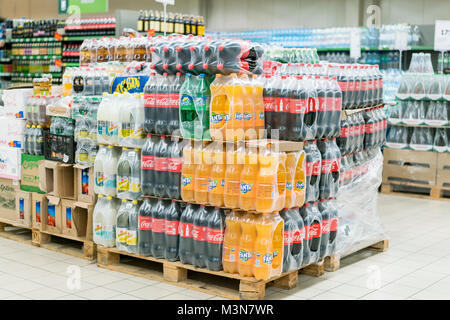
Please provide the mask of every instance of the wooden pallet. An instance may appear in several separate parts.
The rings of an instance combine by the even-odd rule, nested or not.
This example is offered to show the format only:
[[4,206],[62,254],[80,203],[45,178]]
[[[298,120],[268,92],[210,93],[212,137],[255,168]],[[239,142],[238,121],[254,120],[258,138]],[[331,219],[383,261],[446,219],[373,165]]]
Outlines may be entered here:
[[89,241],[82,238],[75,237],[67,235],[60,234],[56,234],[51,232],[32,229],[33,235],[32,244],[50,250],[70,255],[78,258],[82,258],[88,260],[94,260],[96,257],[96,246],[93,241]]
[[425,199],[450,201],[450,188],[439,187],[435,186],[421,185],[422,184],[403,182],[405,183],[394,183],[382,184],[381,189],[381,193],[385,194],[389,194],[402,196],[406,196]]
[[3,219],[0,223],[0,237],[26,244],[32,244],[32,230],[31,228],[16,224],[12,222],[8,222]]
[[[222,271],[213,271],[203,268],[197,268],[191,265],[182,264],[181,262],[172,262],[162,259],[158,259],[151,257],[145,257],[135,254],[129,253],[112,248],[106,248],[99,246],[97,248],[97,260],[98,266],[112,270],[150,279],[165,282],[186,288],[231,299],[259,300],[264,299],[266,287],[271,285],[285,289],[290,289],[296,287],[298,282],[298,270],[291,271],[265,281],[256,279],[251,277],[243,277],[237,274],[226,273]],[[324,263],[309,266],[300,270],[303,273],[311,275],[319,276],[324,273]]]
[[[333,272],[338,270],[339,268],[340,270],[340,265],[341,257],[338,255],[332,255],[334,256],[326,257],[324,260],[324,267],[325,271],[329,272]],[[383,240],[374,244],[359,250],[355,251],[356,252],[366,249],[372,250],[380,252],[383,252],[387,250],[389,246],[389,240]]]

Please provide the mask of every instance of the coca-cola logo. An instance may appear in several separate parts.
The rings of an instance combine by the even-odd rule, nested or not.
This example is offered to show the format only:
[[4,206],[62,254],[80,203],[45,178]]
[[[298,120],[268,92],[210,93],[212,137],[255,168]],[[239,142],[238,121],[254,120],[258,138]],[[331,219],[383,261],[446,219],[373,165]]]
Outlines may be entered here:
[[151,230],[151,227],[152,225],[150,221],[140,221],[139,228],[141,230]]
[[154,161],[153,157],[151,158],[145,158],[143,155],[142,159],[141,166],[142,169],[146,170],[150,169],[154,169]]

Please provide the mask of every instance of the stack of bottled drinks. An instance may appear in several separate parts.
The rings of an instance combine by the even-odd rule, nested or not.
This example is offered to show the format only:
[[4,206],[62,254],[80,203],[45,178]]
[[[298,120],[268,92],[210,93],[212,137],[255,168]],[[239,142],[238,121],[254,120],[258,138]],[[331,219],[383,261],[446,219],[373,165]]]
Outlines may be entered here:
[[44,137],[47,130],[50,118],[46,116],[46,108],[48,103],[55,98],[45,95],[34,95],[28,97],[25,108],[25,117],[27,123],[24,134],[24,153],[36,155],[44,155]]

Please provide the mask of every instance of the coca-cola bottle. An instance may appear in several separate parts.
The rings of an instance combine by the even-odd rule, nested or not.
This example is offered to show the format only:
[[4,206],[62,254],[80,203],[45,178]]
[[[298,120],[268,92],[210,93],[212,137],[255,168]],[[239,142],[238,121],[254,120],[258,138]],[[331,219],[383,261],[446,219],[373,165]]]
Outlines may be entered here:
[[339,218],[338,211],[335,198],[333,197],[328,200],[328,207],[330,215],[329,219],[329,223],[330,227],[329,230],[330,234],[329,236],[328,255],[331,256],[336,252],[336,241],[338,229],[338,224]]
[[295,231],[293,239],[293,244],[292,248],[291,253],[293,257],[296,262],[297,269],[302,266],[304,245],[303,245],[305,238],[305,227],[304,222],[299,212],[299,208],[294,206],[292,213],[292,218],[296,221],[297,225],[297,229]]
[[184,264],[193,264],[194,250],[194,241],[192,231],[193,231],[194,213],[197,209],[198,205],[188,203],[187,204],[181,215],[180,220],[180,230],[179,255],[180,261]]
[[331,89],[333,92],[332,101],[328,104],[330,113],[331,113],[330,117],[331,137],[338,137],[340,133],[340,126],[341,122],[340,122],[342,110],[342,93],[337,81],[337,77],[333,76],[331,79],[330,84]]
[[305,140],[310,140],[315,138],[317,134],[317,129],[318,127],[317,116],[318,100],[316,90],[312,76],[308,76],[304,82],[302,82],[307,92],[308,99],[307,102],[307,111],[304,118],[303,135]]
[[178,259],[179,251],[179,223],[182,211],[180,205],[176,200],[172,200],[172,202],[165,212],[165,248],[164,255],[165,259],[171,261],[175,261]]
[[[297,76],[294,81],[292,81],[293,86],[290,92],[290,108],[288,118],[288,139],[291,141],[304,141],[306,137],[306,129],[303,127],[311,125],[311,123],[305,123],[305,117],[308,111],[307,108],[308,101],[308,97],[307,93],[302,76]],[[314,121],[316,119],[310,119]]]
[[322,220],[322,231],[320,247],[320,256],[319,254],[320,259],[322,259],[329,255],[330,250],[329,248],[330,226],[331,228],[330,221],[330,208],[328,207],[328,203],[329,202],[324,199],[320,199],[319,203],[318,208],[320,212]]
[[138,254],[144,256],[151,256],[152,229],[152,209],[156,204],[155,199],[145,198],[142,204],[139,209],[138,224]]
[[265,80],[263,92],[264,110],[265,128],[267,132],[267,137],[271,138],[270,137],[270,135],[272,127],[272,116],[274,112],[275,99],[274,90],[275,78],[271,74],[267,74]]
[[319,76],[315,76],[314,83],[317,99],[318,105],[316,106],[317,110],[317,124],[316,139],[320,139],[326,136],[327,132],[329,135],[328,123],[327,104],[328,100],[326,95],[330,93],[326,91],[326,82]]
[[169,180],[168,177],[168,144],[165,136],[161,136],[159,143],[155,147],[155,168],[154,173],[155,171],[155,177],[154,190],[155,196],[163,198],[168,198],[168,192],[167,192]]
[[144,88],[144,116],[145,114],[144,128],[145,132],[150,133],[155,133],[155,123],[157,118],[156,99],[156,93],[158,85],[159,78],[154,74],[156,73],[151,73],[149,79],[146,84]]
[[158,134],[169,134],[168,125],[169,121],[170,99],[170,94],[169,90],[170,84],[168,73],[164,73],[163,78],[159,84],[157,88],[156,95],[156,113],[155,132]]
[[173,135],[180,135],[179,130],[179,95],[181,86],[183,82],[182,80],[181,73],[177,72],[174,80],[169,87],[169,91],[170,103],[168,111],[168,134]]
[[319,141],[318,144],[318,148],[320,152],[322,157],[321,162],[321,170],[319,188],[319,196],[321,199],[325,199],[335,195],[335,191],[337,190],[335,186],[339,184],[339,174],[332,175],[332,170],[335,172],[339,170],[337,162],[335,149],[331,146],[331,141],[327,138]]
[[363,112],[363,116],[365,121],[365,127],[364,144],[364,148],[367,149],[373,146],[375,141],[375,134],[376,122],[373,113],[373,109],[369,109],[369,110]]
[[154,210],[152,210],[152,240],[151,244],[152,254],[155,258],[164,258],[165,246],[165,212],[168,205],[167,201],[163,200],[159,198]]
[[338,84],[338,85],[342,93],[342,109],[349,109],[349,90],[348,86],[349,84],[348,73],[345,65],[341,65],[340,64],[337,78]]
[[181,191],[180,187],[181,180],[182,158],[183,146],[178,137],[173,136],[172,139],[173,140],[169,147],[167,152],[168,158],[168,174],[167,172],[168,179],[167,194],[168,198],[175,199],[181,199],[180,193]]
[[320,245],[322,229],[322,220],[320,212],[316,201],[311,203],[306,203],[300,210],[300,214],[303,219],[305,227],[305,242],[303,258],[303,265],[308,265],[317,262],[319,259],[320,249]]
[[214,271],[218,271],[222,270],[222,259],[223,245],[225,229],[225,215],[223,209],[216,207],[212,211],[207,218],[207,250],[206,267],[210,270]]
[[147,138],[142,150],[141,163],[141,170],[142,180],[141,184],[142,194],[152,196],[154,195],[155,175],[155,159],[154,155],[155,149],[155,140],[160,139],[157,137],[153,138],[151,134],[147,134]]
[[[275,112],[272,116],[272,130],[278,130],[278,138],[276,133],[271,134],[271,137],[280,140],[288,140],[288,133],[287,129],[288,119],[290,108],[289,104],[290,100],[290,93],[292,86],[292,80],[285,75],[282,75],[280,80],[274,88],[275,104],[274,103]],[[275,134],[275,137],[272,135]]]
[[293,235],[298,226],[291,216],[288,208],[286,208],[279,213],[284,222],[284,230],[283,243],[284,247],[283,252],[283,267],[282,272],[286,272],[293,269],[293,259],[291,254],[291,250],[293,243]]
[[320,182],[321,160],[321,155],[318,149],[316,143],[316,139],[311,141],[306,141],[304,145],[304,149],[306,156],[306,194],[305,201],[308,202],[318,200],[320,191],[319,186]]
[[340,134],[338,138],[337,139],[337,143],[342,154],[347,154],[349,151],[349,130],[350,122],[349,124],[348,118],[344,118],[341,122],[340,125]]
[[205,268],[208,248],[207,236],[208,218],[208,211],[204,205],[200,205],[200,207],[194,212],[193,229],[192,233],[194,242],[194,250],[193,265],[199,268]]

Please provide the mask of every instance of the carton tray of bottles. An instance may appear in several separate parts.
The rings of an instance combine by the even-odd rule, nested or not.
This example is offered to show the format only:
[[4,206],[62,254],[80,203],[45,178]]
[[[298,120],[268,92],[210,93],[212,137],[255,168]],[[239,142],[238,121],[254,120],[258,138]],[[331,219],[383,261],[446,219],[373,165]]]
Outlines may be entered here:
[[76,145],[73,136],[68,136],[52,134],[48,132],[45,132],[44,147],[44,155],[46,160],[58,161],[71,164],[75,163],[75,149]]

